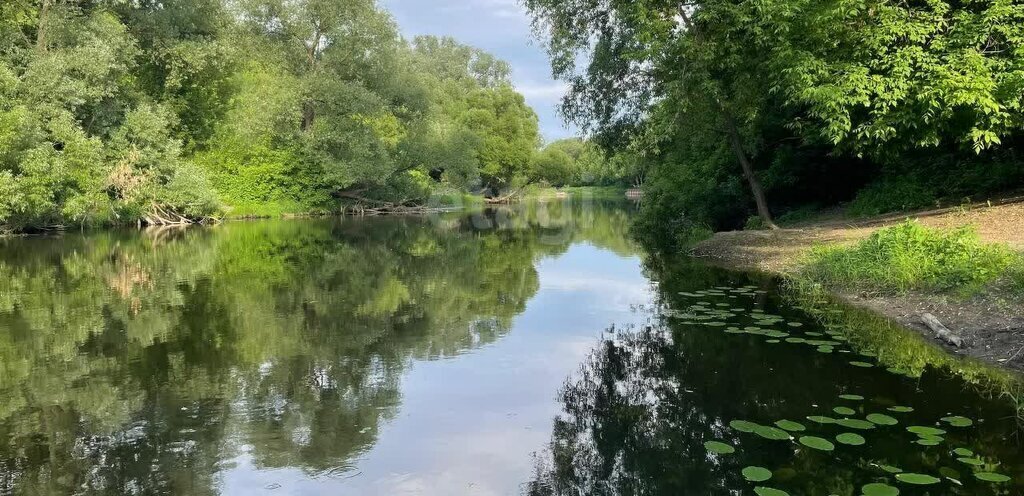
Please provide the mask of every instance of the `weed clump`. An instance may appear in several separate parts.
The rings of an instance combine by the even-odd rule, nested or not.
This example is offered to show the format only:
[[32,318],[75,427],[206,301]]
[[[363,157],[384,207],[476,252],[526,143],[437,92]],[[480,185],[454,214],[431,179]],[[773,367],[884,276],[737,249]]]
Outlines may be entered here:
[[872,290],[884,293],[904,293],[911,290],[944,291],[974,293],[988,284],[1004,278],[1024,289],[1024,258],[1002,245],[983,243],[973,228],[965,227],[947,231],[927,228],[914,221],[908,221],[899,225],[880,230],[854,246],[844,247],[829,246],[815,248],[811,253],[802,275],[812,280],[843,289]]

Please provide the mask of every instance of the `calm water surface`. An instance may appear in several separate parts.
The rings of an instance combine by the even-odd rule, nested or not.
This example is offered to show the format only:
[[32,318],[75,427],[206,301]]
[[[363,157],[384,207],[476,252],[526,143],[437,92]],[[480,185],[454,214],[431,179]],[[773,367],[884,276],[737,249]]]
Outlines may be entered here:
[[[886,483],[906,494],[1024,495],[1024,458],[1014,403],[999,392],[1014,392],[1017,379],[972,365],[928,364],[929,348],[911,335],[878,354],[856,328],[844,333],[822,325],[837,319],[783,293],[770,280],[712,269],[685,259],[666,261],[645,255],[628,240],[627,225],[633,206],[577,202],[534,205],[476,215],[235,223],[186,231],[114,232],[0,240],[0,494],[350,494],[355,495],[748,494],[773,488],[795,495],[860,495],[864,484]],[[750,465],[766,467],[772,479],[750,483],[741,471]],[[710,453],[704,443],[715,439],[735,448],[731,455]],[[802,443],[807,435],[829,441],[835,449],[824,452]],[[784,418],[799,423],[790,433],[768,428]],[[864,444],[842,445],[836,435],[858,433]],[[908,472],[937,478],[932,485],[915,485]],[[1009,476],[1006,482],[979,481],[976,472]],[[807,416],[829,417],[846,425],[810,421]],[[944,431],[907,432],[916,425]]]

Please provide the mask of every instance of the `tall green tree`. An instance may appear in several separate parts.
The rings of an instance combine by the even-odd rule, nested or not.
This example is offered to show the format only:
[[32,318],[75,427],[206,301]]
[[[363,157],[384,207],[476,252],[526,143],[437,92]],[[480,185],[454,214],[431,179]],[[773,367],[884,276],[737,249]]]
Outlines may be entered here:
[[[570,82],[570,92],[563,104],[563,114],[578,123],[614,138],[636,130],[655,104],[667,98],[688,110],[698,109],[709,116],[686,132],[701,132],[725,144],[733,153],[761,217],[767,226],[775,227],[763,189],[750,156],[759,138],[753,126],[763,102],[761,67],[749,53],[754,47],[744,43],[749,36],[742,28],[734,3],[723,1],[680,2],[659,0],[644,0],[632,2],[589,0],[565,2],[550,0],[527,0],[525,4],[534,17],[536,28],[547,36],[555,76]],[[581,56],[587,59],[585,71],[576,66]]]

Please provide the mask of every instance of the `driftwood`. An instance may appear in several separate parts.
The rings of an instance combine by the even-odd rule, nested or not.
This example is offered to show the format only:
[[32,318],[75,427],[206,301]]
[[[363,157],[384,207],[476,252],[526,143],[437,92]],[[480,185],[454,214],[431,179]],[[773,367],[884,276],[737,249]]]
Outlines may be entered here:
[[148,213],[143,216],[143,220],[150,226],[190,225],[193,221],[177,213],[164,208],[156,203],[152,204]]
[[139,222],[140,226],[143,222],[148,226],[185,226],[193,224],[219,223],[219,219],[211,217],[204,217],[195,219],[187,217],[155,203],[152,203],[148,211]]
[[524,188],[520,188],[504,196],[497,197],[491,198],[485,198],[485,203],[493,205],[498,204],[508,204],[513,202],[522,192]]
[[450,209],[436,208],[430,207],[423,205],[405,206],[407,205],[388,205],[377,207],[369,207],[362,205],[354,205],[343,209],[342,213],[345,215],[364,216],[394,215],[397,214],[425,214],[445,211]]
[[954,333],[944,325],[933,315],[929,313],[922,313],[921,318],[922,322],[931,330],[935,333],[936,337],[956,347],[964,347],[964,341],[961,337]]

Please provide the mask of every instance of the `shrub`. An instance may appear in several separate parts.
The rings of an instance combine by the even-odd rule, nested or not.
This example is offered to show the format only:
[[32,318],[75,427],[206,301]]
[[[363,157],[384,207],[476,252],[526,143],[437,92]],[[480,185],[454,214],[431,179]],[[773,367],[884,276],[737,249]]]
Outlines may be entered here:
[[714,235],[714,231],[706,225],[702,224],[694,224],[677,232],[676,240],[679,247],[686,248],[691,247],[702,241],[709,239]]
[[1014,261],[1010,266],[1006,274],[1006,279],[1008,280],[1011,291],[1018,294],[1024,294],[1024,254],[1020,254],[1015,257]]
[[861,190],[850,204],[848,210],[850,215],[857,216],[868,216],[932,206],[938,201],[939,194],[916,178],[912,177],[898,177],[887,179],[872,183]]
[[755,230],[763,230],[767,228],[764,221],[760,216],[755,215],[747,218],[743,229],[748,231]]
[[916,222],[909,221],[902,224],[877,231],[867,239],[852,247],[820,247],[813,250],[803,276],[839,288],[876,290],[881,292],[898,293],[914,290],[928,290],[972,292],[1004,275],[1019,258],[1005,246],[982,243],[973,228],[966,227],[948,231],[929,229]]

